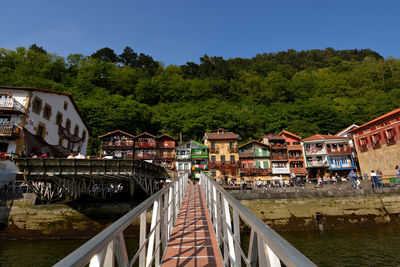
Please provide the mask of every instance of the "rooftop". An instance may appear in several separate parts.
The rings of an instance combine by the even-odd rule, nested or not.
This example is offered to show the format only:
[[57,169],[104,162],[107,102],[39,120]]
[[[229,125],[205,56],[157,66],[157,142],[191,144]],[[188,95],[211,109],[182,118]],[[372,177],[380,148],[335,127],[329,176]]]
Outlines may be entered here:
[[397,109],[383,115],[368,122],[360,126],[359,127],[349,131],[351,133],[357,133],[357,132],[366,128],[377,122],[385,119],[393,115],[396,115],[400,114],[400,108]]
[[98,137],[100,139],[104,137],[118,133],[122,133],[123,134],[131,137],[134,138],[135,136],[133,135],[118,129],[118,130],[113,131],[106,134],[102,135]]
[[232,132],[225,132],[224,129],[220,128],[221,129],[218,129],[216,133],[205,133],[205,138],[209,140],[225,140],[223,139],[230,140],[235,140],[239,139],[239,136],[236,134]]
[[329,135],[317,134],[315,135],[314,135],[304,139],[301,140],[304,141],[316,141],[320,140],[324,141],[325,140],[342,139],[348,139],[348,137],[344,137],[333,135]]

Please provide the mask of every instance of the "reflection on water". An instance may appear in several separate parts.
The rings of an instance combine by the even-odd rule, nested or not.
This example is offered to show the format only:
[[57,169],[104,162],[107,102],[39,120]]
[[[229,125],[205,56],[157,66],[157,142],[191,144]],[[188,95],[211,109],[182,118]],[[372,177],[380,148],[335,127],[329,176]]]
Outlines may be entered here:
[[319,266],[400,266],[400,227],[396,226],[387,226],[385,227],[375,227],[346,230],[326,231],[322,233],[318,232],[295,232],[281,233],[282,236],[315,263]]
[[[383,227],[365,228],[346,230],[326,231],[322,233],[316,232],[292,232],[282,233],[281,235],[303,253],[319,266],[400,266],[400,227],[394,226]],[[27,266],[28,262],[30,267],[39,266],[50,266],[54,264],[85,242],[85,240],[38,240],[34,241],[24,240],[9,241],[7,240],[0,240],[0,266]],[[136,238],[126,238],[126,244],[131,258],[137,249],[138,241]]]

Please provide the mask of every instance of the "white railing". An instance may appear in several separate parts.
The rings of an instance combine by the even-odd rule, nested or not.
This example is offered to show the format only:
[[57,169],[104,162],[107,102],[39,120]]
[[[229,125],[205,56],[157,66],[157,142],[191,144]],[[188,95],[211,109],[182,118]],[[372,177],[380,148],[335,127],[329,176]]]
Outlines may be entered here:
[[321,167],[326,166],[329,164],[325,161],[308,161],[307,163],[308,167]]
[[24,113],[25,111],[25,110],[22,104],[18,102],[18,101],[11,97],[12,98],[0,98],[0,109],[3,108],[14,109],[20,112]]
[[[281,266],[281,261],[286,266],[317,266],[307,258],[289,243],[279,235],[228,193],[213,180],[204,174],[201,174],[200,181],[206,200],[206,204],[210,215],[217,240],[225,266],[230,266],[241,267],[243,261],[246,266]],[[242,248],[240,234],[241,232],[241,220],[251,228],[250,239],[247,253]]]
[[[160,260],[166,249],[168,241],[173,229],[187,186],[187,175],[181,175],[180,177],[143,202],[110,226],[91,239],[69,255],[53,266],[61,267],[68,266],[83,266],[89,263],[89,267],[100,266],[115,266],[115,258],[119,266],[131,266],[138,261],[139,266],[160,266]],[[140,234],[139,247],[132,259],[128,259],[128,253],[125,244],[123,231],[134,222],[140,216]],[[147,227],[147,212],[152,208],[152,217],[149,231],[146,235]]]

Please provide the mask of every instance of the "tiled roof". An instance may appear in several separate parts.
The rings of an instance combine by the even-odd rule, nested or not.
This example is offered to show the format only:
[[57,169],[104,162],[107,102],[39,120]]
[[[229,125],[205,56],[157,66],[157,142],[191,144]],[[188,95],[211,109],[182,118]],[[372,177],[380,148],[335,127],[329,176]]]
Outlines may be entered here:
[[145,132],[140,134],[136,136],[135,135],[135,139],[146,135],[151,137],[155,139],[157,137],[149,133]]
[[314,135],[304,139],[301,140],[304,141],[313,141],[322,140],[339,139],[348,139],[348,137],[343,137],[332,135],[325,135],[321,134],[318,134]]
[[358,132],[358,131],[363,129],[373,124],[390,116],[393,115],[400,113],[400,108],[397,109],[383,115],[368,122],[348,132],[353,133]]
[[224,132],[220,133],[205,133],[205,135],[206,139],[211,140],[228,139],[238,139],[239,137],[238,135],[232,132]]
[[238,147],[239,149],[246,146],[247,145],[251,144],[252,143],[256,143],[263,146],[268,147],[270,146],[268,145],[263,143],[255,140],[251,140],[253,141],[250,141]]
[[302,139],[302,137],[288,131],[284,130],[283,129],[279,135],[281,136],[283,134],[291,135],[292,136],[299,139]]
[[118,129],[118,130],[113,131],[106,134],[102,135],[98,137],[100,139],[106,136],[108,136],[116,133],[119,132],[123,134],[127,135],[133,138],[135,137],[134,135],[130,134]]

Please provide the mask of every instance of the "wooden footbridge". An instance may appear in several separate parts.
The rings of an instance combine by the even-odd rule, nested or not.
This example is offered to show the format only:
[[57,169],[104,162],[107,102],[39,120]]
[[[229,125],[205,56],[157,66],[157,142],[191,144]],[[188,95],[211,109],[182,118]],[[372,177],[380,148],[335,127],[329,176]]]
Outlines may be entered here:
[[[202,174],[199,185],[188,185],[187,176],[182,176],[166,186],[107,228],[56,264],[55,267],[74,266],[124,266],[156,267],[187,266],[261,266],[317,266],[308,259],[274,231],[266,225],[239,202],[207,176]],[[124,230],[136,220],[140,220],[140,232],[138,249],[134,251],[128,251],[124,240]],[[250,241],[240,238],[243,233],[250,235]],[[151,222],[148,226],[147,217],[151,212]],[[244,228],[250,229],[247,234]]]
[[149,196],[153,194],[158,190],[169,175],[165,169],[159,166],[144,161],[136,160],[98,159],[43,159],[21,158],[15,160],[20,175],[31,189],[43,201],[55,201],[68,196],[74,199],[78,198],[83,194],[87,194],[100,199],[105,199],[110,195],[121,191],[128,186],[132,197],[137,183]]

